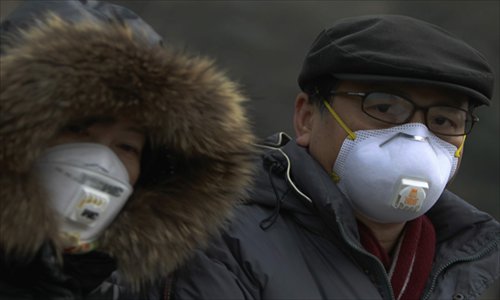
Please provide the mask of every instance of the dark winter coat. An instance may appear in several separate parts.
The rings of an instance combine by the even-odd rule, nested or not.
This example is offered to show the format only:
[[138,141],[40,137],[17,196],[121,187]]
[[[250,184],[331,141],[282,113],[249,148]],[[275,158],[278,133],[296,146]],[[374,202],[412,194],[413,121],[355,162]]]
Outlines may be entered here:
[[[134,290],[141,300],[149,296],[163,298],[169,284],[166,277],[188,259],[195,248],[203,247],[211,236],[216,234],[230,214],[235,203],[244,197],[247,185],[251,182],[253,138],[242,104],[245,100],[237,86],[215,67],[211,60],[151,43],[149,36],[123,22],[113,21],[102,23],[90,18],[68,22],[52,14],[2,44],[0,103],[0,299],[22,298],[29,299],[74,299],[87,295],[81,290],[93,285],[81,280],[79,272],[89,272],[84,280],[110,277],[91,294],[90,298],[101,299],[104,294],[113,299]],[[32,174],[33,163],[56,134],[71,121],[94,115],[117,115],[125,108],[129,117],[145,128],[151,149],[148,169],[144,169],[131,197],[119,215],[98,241],[98,250],[86,256],[62,256],[55,214]]]
[[[256,187],[248,203],[239,207],[228,230],[205,251],[198,251],[196,257],[187,265],[179,271],[175,287],[175,299],[394,299],[385,268],[377,258],[367,252],[361,245],[355,218],[349,205],[323,168],[302,148],[281,133],[267,141],[257,177]],[[499,257],[500,225],[491,216],[478,210],[450,192],[446,190],[437,203],[427,214],[435,226],[437,237],[437,246],[434,265],[423,295],[423,299],[458,299],[462,294],[462,299],[474,299],[489,286],[500,273]]]

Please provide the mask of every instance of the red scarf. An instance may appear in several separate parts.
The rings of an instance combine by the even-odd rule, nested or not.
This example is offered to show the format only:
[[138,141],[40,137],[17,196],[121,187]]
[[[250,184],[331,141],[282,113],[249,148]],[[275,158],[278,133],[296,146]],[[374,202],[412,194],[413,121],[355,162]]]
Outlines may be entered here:
[[358,222],[358,227],[362,244],[365,249],[380,259],[388,272],[396,300],[400,300],[419,299],[421,296],[432,267],[434,257],[436,240],[435,231],[431,221],[424,215],[414,220],[407,222],[404,233],[397,245],[394,251],[392,259],[380,245],[370,229],[360,222]]

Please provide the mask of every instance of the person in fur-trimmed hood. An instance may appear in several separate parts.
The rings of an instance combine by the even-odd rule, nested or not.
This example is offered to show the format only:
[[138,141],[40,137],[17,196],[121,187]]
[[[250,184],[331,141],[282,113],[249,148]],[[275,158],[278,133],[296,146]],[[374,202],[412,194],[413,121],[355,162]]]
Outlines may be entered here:
[[[55,5],[68,5],[78,18],[66,13],[60,14],[59,6],[32,17],[33,9],[23,20],[18,11],[2,24],[0,147],[0,295],[0,299],[81,299],[123,298],[168,299],[171,282],[169,275],[189,258],[194,249],[204,246],[210,237],[216,234],[230,214],[234,203],[244,197],[252,176],[253,136],[242,105],[245,100],[238,87],[216,68],[211,60],[160,45],[160,40],[150,28],[138,26],[138,17],[120,7],[74,1],[58,1]],[[28,26],[16,26],[27,18],[34,21]]]

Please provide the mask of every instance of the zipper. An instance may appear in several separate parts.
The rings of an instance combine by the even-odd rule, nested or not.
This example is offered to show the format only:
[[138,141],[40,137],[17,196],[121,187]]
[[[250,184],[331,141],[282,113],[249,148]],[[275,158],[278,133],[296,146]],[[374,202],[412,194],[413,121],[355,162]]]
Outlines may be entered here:
[[431,282],[431,286],[427,291],[425,295],[421,300],[425,300],[429,298],[434,289],[436,285],[437,279],[442,272],[453,264],[461,262],[469,262],[478,260],[488,254],[492,251],[497,247],[498,242],[499,241],[495,240],[494,241],[490,243],[487,247],[484,247],[482,251],[474,255],[466,257],[461,258],[457,258],[448,262],[440,267],[433,277]]
[[342,226],[338,226],[338,227],[343,238],[351,248],[355,249],[355,250],[364,255],[367,255],[371,257],[375,260],[379,267],[379,270],[385,270],[382,272],[383,274],[384,279],[385,278],[389,293],[388,294],[390,295],[392,300],[395,300],[395,298],[392,285],[388,276],[387,271],[386,273],[385,268],[378,258],[371,254],[363,250],[356,245],[355,245],[348,239],[343,227]]

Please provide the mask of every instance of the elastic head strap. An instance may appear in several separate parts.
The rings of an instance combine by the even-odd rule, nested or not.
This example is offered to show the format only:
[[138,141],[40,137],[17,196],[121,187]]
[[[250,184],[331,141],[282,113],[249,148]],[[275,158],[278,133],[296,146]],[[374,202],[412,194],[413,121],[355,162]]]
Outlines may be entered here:
[[458,149],[456,150],[454,156],[457,158],[461,157],[466,138],[466,136],[465,134],[462,142]]
[[349,139],[354,140],[356,139],[356,134],[351,130],[347,127],[347,126],[333,109],[330,105],[326,100],[323,100],[323,102],[333,117],[343,129],[347,132],[348,136]]
[[332,171],[330,174],[330,178],[336,183],[338,183],[340,181],[340,177],[336,172]]

